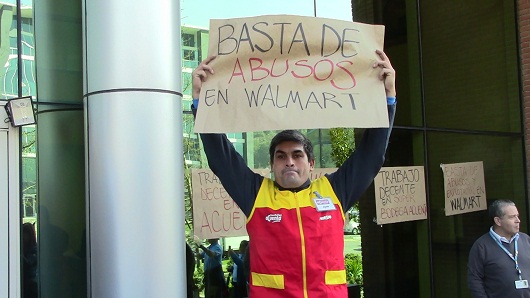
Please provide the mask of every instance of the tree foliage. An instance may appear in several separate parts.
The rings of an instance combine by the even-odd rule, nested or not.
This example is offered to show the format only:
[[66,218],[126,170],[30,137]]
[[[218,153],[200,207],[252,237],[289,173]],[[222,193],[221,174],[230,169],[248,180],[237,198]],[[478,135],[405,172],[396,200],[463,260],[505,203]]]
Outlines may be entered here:
[[347,281],[349,284],[353,284],[362,285],[363,283],[363,275],[362,260],[361,256],[357,254],[350,253],[345,255],[345,266],[347,274]]
[[[355,147],[354,129],[344,128],[333,128],[329,130],[332,153],[331,151],[331,156],[337,167],[341,166],[353,152]],[[363,279],[362,259],[360,255],[352,254],[350,253],[345,255],[345,266],[347,277],[347,282],[350,284],[357,284],[362,285]],[[350,210],[346,211],[350,215],[346,218],[352,217],[357,222],[359,222],[358,201]],[[360,224],[357,228],[357,232],[360,233]]]
[[[330,128],[329,131],[332,153],[331,151],[331,156],[334,162],[336,167],[340,167],[348,158],[353,152],[355,148],[355,133],[353,128]],[[358,202],[357,201],[353,207],[350,210],[346,211],[349,215],[349,217],[354,219],[357,223],[359,221]],[[357,229],[358,233],[360,233],[360,224]]]
[[329,131],[332,152],[331,153],[332,160],[334,161],[336,167],[341,166],[351,154],[354,150],[355,147],[354,130],[350,128],[330,128]]

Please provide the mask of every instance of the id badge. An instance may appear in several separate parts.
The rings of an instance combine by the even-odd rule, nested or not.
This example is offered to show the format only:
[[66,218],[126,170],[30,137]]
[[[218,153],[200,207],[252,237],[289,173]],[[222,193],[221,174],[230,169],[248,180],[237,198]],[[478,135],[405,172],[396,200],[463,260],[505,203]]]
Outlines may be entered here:
[[516,289],[525,289],[529,288],[529,285],[527,280],[517,280],[516,282],[515,280],[515,285]]
[[331,198],[327,198],[321,197],[320,198],[316,197],[318,198],[313,198],[314,202],[315,202],[316,210],[320,212],[336,210],[336,208]]

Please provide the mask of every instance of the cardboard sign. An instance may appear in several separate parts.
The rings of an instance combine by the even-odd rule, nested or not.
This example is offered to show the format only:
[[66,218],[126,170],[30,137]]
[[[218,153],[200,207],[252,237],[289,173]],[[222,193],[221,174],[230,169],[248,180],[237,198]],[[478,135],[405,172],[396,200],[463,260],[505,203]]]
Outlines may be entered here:
[[446,216],[482,210],[487,209],[487,205],[483,165],[483,161],[475,162],[448,164],[442,164],[441,167],[444,177],[445,203],[445,214]]
[[311,181],[317,179],[326,174],[330,174],[335,172],[336,170],[337,172],[337,168],[316,168],[312,170],[310,173],[310,179]]
[[424,168],[420,166],[413,167],[383,167],[374,179],[375,191],[377,224],[386,224],[391,223],[427,219],[427,210],[425,188]]
[[381,69],[371,67],[379,58],[375,51],[383,49],[384,26],[366,24],[322,18],[281,15],[268,15],[256,17],[229,19],[215,19],[210,21],[209,55],[217,56],[210,64],[216,72],[203,83],[200,96],[198,112],[195,124],[195,132],[232,132],[343,127],[389,127],[384,83],[377,77]]
[[[222,185],[218,177],[209,169],[192,169],[192,187],[193,191],[192,202],[193,200],[194,235],[202,239],[206,239],[247,235],[246,228],[246,217],[242,211],[228,194]],[[267,177],[270,170],[265,169],[253,171]]]

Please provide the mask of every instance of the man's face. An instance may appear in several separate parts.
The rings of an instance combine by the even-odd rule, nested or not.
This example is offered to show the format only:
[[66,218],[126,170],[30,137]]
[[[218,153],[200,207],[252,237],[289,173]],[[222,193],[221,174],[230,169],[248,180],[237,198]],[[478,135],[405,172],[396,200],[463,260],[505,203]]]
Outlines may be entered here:
[[281,143],[276,146],[271,166],[276,181],[282,188],[296,188],[302,185],[309,177],[310,173],[314,167],[314,160],[309,161],[302,144],[291,141],[287,141]]
[[514,206],[505,206],[504,209],[504,215],[501,217],[495,217],[495,221],[498,226],[498,230],[496,233],[507,238],[508,240],[512,237],[519,232],[519,227],[520,223],[518,209]]

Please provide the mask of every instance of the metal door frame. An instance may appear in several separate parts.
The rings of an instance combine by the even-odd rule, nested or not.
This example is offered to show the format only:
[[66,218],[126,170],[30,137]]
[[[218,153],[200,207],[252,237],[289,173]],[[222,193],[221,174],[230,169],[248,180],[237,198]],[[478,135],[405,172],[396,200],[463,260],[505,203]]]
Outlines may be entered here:
[[7,117],[4,107],[5,103],[0,101],[0,297],[18,298],[21,297],[21,229],[20,206],[20,164],[19,141],[19,128],[13,127],[4,121]]

